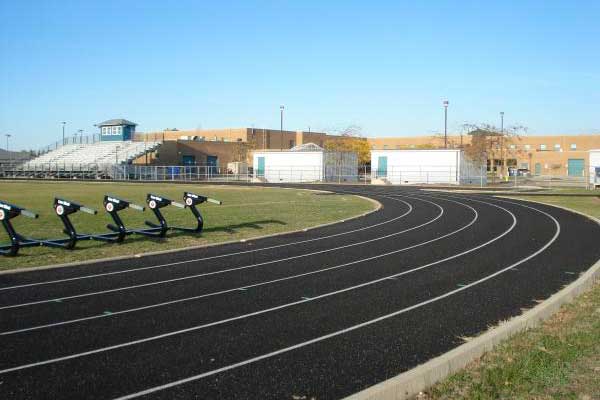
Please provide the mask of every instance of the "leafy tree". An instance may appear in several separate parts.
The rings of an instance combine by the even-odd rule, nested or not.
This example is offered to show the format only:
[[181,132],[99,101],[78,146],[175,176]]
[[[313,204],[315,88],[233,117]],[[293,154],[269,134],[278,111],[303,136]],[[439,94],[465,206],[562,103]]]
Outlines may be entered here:
[[344,152],[353,152],[357,153],[359,165],[364,165],[370,163],[370,147],[366,139],[362,135],[362,127],[355,125],[350,125],[340,130],[335,130],[331,132],[340,137],[334,138],[328,138],[324,144],[325,150]]

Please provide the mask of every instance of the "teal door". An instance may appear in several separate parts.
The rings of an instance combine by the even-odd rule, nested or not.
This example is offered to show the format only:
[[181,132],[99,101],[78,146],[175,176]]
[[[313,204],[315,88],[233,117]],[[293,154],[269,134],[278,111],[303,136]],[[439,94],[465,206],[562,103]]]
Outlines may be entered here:
[[264,157],[258,157],[257,170],[257,177],[264,177],[265,171],[265,161]]
[[535,175],[540,175],[541,173],[541,165],[540,163],[536,163],[535,166]]
[[573,176],[582,177],[583,175],[584,168],[585,164],[584,159],[568,159],[568,176]]
[[216,156],[207,156],[207,162],[208,170],[210,174],[217,174],[218,172],[217,166],[218,164],[218,157]]
[[191,155],[183,155],[182,158],[183,165],[195,165],[195,156]]
[[387,156],[379,156],[378,159],[377,177],[386,177],[387,175]]

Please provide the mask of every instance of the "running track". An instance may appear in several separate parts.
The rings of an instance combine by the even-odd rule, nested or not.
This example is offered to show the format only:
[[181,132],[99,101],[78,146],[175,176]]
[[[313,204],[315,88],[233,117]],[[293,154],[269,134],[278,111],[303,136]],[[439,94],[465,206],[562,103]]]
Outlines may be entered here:
[[384,208],[367,216],[315,230],[244,242],[156,256],[0,276],[0,398],[104,399],[119,398],[188,399],[244,399],[341,398],[396,375],[462,344],[461,337],[473,336],[502,320],[518,314],[570,283],[600,258],[600,226],[584,217],[552,207],[485,196],[426,192],[409,187],[323,187],[335,192],[354,192],[380,201]]

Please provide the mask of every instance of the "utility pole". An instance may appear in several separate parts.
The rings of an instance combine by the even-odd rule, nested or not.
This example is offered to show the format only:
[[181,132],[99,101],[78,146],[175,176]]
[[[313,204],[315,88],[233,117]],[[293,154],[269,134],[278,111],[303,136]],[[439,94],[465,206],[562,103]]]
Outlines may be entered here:
[[444,148],[448,149],[447,148],[447,114],[449,102],[448,100],[444,100],[443,102],[444,110]]
[[280,105],[280,150],[283,150],[283,119],[284,105]]
[[64,120],[62,123],[62,145],[65,145],[65,127],[66,123]]

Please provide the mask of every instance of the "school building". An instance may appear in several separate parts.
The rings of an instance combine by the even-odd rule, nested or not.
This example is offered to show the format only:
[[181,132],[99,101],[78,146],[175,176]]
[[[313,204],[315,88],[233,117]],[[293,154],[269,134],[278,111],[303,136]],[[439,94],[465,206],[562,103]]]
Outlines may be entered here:
[[[500,175],[505,174],[507,168],[516,168],[524,170],[529,170],[532,175],[545,175],[583,177],[588,169],[589,157],[589,150],[600,148],[600,134],[591,134],[589,135],[566,135],[522,136],[506,139],[495,144],[488,150],[487,159],[488,171],[495,171]],[[435,149],[444,147],[444,138],[439,136],[416,136],[412,137],[367,138],[372,150],[399,149]],[[471,136],[467,135],[450,135],[448,139],[448,148],[466,148],[470,146]]]
[[337,139],[341,136],[330,135],[320,132],[292,131],[254,128],[228,128],[224,129],[184,130],[168,130],[157,132],[135,133],[134,141],[162,142],[161,146],[154,152],[134,160],[134,164],[171,165],[204,165],[225,168],[229,162],[243,161],[252,166],[252,150],[288,150],[298,145],[313,143],[323,147],[326,141]]

